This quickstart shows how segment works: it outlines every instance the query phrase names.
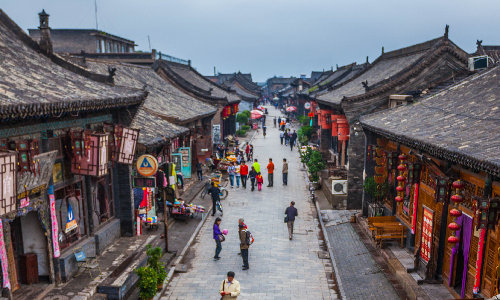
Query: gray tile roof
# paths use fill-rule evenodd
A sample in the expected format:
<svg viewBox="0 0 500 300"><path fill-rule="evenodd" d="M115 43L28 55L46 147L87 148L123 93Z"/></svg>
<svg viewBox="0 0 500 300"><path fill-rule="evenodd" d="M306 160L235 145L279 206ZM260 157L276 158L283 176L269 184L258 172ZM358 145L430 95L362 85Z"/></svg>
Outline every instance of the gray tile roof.
<svg viewBox="0 0 500 300"><path fill-rule="evenodd" d="M425 52L422 51L402 56L384 58L384 54L369 67L365 71L360 73L359 76L355 76L351 81L347 82L347 78L345 84L331 91L316 97L320 100L334 104L340 104L343 97L347 97L356 96L365 93L365 90L362 84L362 82L368 81L368 85L370 86L387 79L401 71L415 62L425 54Z"/></svg>
<svg viewBox="0 0 500 300"><path fill-rule="evenodd" d="M157 67L163 68L166 72L174 81L178 82L180 86L197 95L206 99L221 100L227 100L229 102L237 102L241 100L236 93L232 93L222 88L222 87L200 74L190 66L162 60L157 62Z"/></svg>
<svg viewBox="0 0 500 300"><path fill-rule="evenodd" d="M58 65L54 61L64 61L59 57L49 58L34 50L40 46L28 36L0 9L0 118L7 118L19 116L23 117L47 114L54 114L58 115L62 112L71 111L102 109L140 103L147 94L144 90L122 87L112 87L81 76ZM78 66L74 66L74 70L80 70Z"/></svg>
<svg viewBox="0 0 500 300"><path fill-rule="evenodd" d="M500 67L498 66L465 79L439 93L432 95L413 104L387 110L361 117L360 121L363 128L383 135L414 148L420 149L430 154L462 165L496 174L500 173L500 90L499 85Z"/></svg>
<svg viewBox="0 0 500 300"><path fill-rule="evenodd" d="M217 109L216 107L198 100L174 86L162 78L150 67L115 62L91 60L87 59L87 67L93 72L101 74L106 74L109 68L116 68L114 80L116 85L139 88L146 86L149 94L144 103L144 108L155 113L180 122L203 117L215 113Z"/></svg>
<svg viewBox="0 0 500 300"><path fill-rule="evenodd" d="M166 139L173 138L181 134L185 133L189 131L187 128L177 125L171 123L159 117L152 114L148 111L141 107L133 120L130 127L136 129L140 130L139 138L138 143L148 146L157 146L165 143Z"/></svg>

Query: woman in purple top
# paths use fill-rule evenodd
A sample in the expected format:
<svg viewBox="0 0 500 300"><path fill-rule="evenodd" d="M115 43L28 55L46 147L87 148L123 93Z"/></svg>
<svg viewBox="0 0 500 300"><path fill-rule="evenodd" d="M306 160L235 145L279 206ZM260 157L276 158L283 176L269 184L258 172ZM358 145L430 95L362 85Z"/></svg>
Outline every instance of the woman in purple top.
<svg viewBox="0 0 500 300"><path fill-rule="evenodd" d="M219 226L220 226L221 220L218 216L215 220L213 227L213 237L216 242L216 248L215 252L214 261L218 261L220 259L219 255L222 249L221 241L220 240L220 236L222 236L222 233Z"/></svg>

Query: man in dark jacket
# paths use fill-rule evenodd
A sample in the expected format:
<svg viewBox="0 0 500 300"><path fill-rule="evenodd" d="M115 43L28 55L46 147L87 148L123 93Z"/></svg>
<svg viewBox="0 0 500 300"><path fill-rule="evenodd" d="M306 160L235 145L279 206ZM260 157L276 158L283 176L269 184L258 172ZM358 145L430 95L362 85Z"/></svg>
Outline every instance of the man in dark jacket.
<svg viewBox="0 0 500 300"><path fill-rule="evenodd" d="M241 270L247 270L249 269L248 256L248 252L249 246L246 242L246 234L248 232L244 229L244 225L243 224L239 224L239 228L240 248L243 261L243 269Z"/></svg>
<svg viewBox="0 0 500 300"><path fill-rule="evenodd" d="M257 172L253 166L251 168L251 172L250 170L249 175L251 182L251 191L254 191L255 187L255 181L257 174Z"/></svg>
<svg viewBox="0 0 500 300"><path fill-rule="evenodd" d="M211 187L208 191L209 195L210 193L212 198L212 203L213 209L212 216L214 216L216 211L216 204L220 199L220 190L219 188L215 186L214 182L211 182Z"/></svg>
<svg viewBox="0 0 500 300"><path fill-rule="evenodd" d="M294 132L291 134L289 140L290 138L290 143L291 151L293 151L293 147L297 138L297 134L294 129Z"/></svg>
<svg viewBox="0 0 500 300"><path fill-rule="evenodd" d="M298 215L298 213L296 208L294 207L295 203L293 200L290 205L286 210L285 213L287 217L287 224L289 235L289 239L292 240L293 234L293 227L296 215L297 217Z"/></svg>

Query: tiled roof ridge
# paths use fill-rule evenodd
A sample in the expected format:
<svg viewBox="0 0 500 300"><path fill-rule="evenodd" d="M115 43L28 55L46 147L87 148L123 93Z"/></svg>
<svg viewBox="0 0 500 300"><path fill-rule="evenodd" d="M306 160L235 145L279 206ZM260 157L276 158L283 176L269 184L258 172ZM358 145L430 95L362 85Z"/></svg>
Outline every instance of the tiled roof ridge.
<svg viewBox="0 0 500 300"><path fill-rule="evenodd" d="M421 43L402 48L398 49L388 52L383 53L380 57L383 59L391 59L398 58L402 56L412 55L421 52L426 51L430 49L436 45L438 43L444 41L444 37L439 37L434 39Z"/></svg>
<svg viewBox="0 0 500 300"><path fill-rule="evenodd" d="M235 74L235 78L240 80L240 82L245 84L249 87L248 88L255 90L256 89L260 89L260 86L259 86L252 81L248 79L239 72L240 73Z"/></svg>
<svg viewBox="0 0 500 300"><path fill-rule="evenodd" d="M257 91L253 89L249 89L246 84L246 82L249 80L246 80L242 82L238 77L234 77L234 83L235 82L239 84L244 91L257 97L259 97L259 91ZM233 82L232 80L227 80L231 83Z"/></svg>
<svg viewBox="0 0 500 300"><path fill-rule="evenodd" d="M452 150L426 142L424 140L416 138L412 138L399 134L394 133L388 130L367 124L365 122L367 118L371 119L386 113L391 110L401 109L403 107L396 107L372 113L365 116L361 116L359 120L363 127L375 133L388 137L408 146L421 149L427 152L460 164L474 168L487 169L491 172L500 172L500 164L496 164L492 162L482 160L462 152ZM500 67L499 65L483 71L471 76L466 77L451 85L434 94L429 95L420 99L415 103L411 105L423 104L424 101L429 100L468 82L468 81L475 80L491 72Z"/></svg>
<svg viewBox="0 0 500 300"><path fill-rule="evenodd" d="M353 101L365 99L387 91L395 86L407 81L421 72L429 65L436 60L442 53L446 52L454 56L467 65L468 54L453 43L445 41L442 43L435 43L433 49L429 49L429 51L410 65L387 79L375 83L370 86L375 88L360 95L346 97L341 101ZM458 47L462 52L457 51Z"/></svg>
<svg viewBox="0 0 500 300"><path fill-rule="evenodd" d="M34 51L43 55L49 58L52 62L65 69L72 72L94 81L105 84L110 84L107 81L107 76L105 75L95 74L81 67L62 58L58 54L47 55L41 48L39 44L35 41L23 30L0 8L0 21L12 32L26 45Z"/></svg>
<svg viewBox="0 0 500 300"><path fill-rule="evenodd" d="M198 87L185 79L174 71L166 64L161 60L157 60L153 66L153 68L155 71L159 68L161 68L167 76L168 76L178 85L182 88L191 92L197 96L200 97L211 100L221 101L228 101L227 97L220 97L212 96L209 91L204 90Z"/></svg>
<svg viewBox="0 0 500 300"><path fill-rule="evenodd" d="M329 91L341 86L343 85L334 86L337 84L337 83L346 77L352 72L353 72L355 65L353 65L351 64L350 68L346 70L346 71L336 78L328 83L323 85L319 85L318 90L318 91L329 90ZM346 80L346 82L347 82L351 80Z"/></svg>

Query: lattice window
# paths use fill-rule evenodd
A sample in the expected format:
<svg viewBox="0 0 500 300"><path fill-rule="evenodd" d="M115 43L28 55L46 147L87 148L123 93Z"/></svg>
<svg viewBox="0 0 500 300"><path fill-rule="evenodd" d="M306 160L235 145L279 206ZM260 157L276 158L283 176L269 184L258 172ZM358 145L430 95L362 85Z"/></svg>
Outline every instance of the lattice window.
<svg viewBox="0 0 500 300"><path fill-rule="evenodd" d="M97 178L92 178L91 185L92 183L92 201L93 221L95 225L99 225L114 217L114 205L112 179L112 171L110 167L107 175Z"/></svg>

